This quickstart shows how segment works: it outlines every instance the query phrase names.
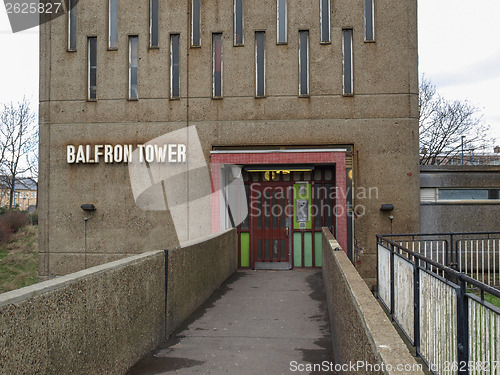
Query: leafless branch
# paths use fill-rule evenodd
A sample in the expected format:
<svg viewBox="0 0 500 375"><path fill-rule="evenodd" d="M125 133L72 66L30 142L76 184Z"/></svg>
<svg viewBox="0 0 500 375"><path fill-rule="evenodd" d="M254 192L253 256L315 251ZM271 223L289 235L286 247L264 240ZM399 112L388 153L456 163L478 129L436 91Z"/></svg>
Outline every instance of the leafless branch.
<svg viewBox="0 0 500 375"><path fill-rule="evenodd" d="M10 191L10 197L9 208L12 209L14 204L14 199L15 183L17 178L30 171L30 164L25 160L37 152L38 137L36 123L36 116L27 99L23 97L23 100L17 103L4 104L0 112L0 171L3 176L2 182Z"/></svg>
<svg viewBox="0 0 500 375"><path fill-rule="evenodd" d="M463 135L466 140L466 147L477 149L485 148L494 140L489 137L489 126L484 121L479 109L467 101L457 100L453 101L447 100L436 94L436 87L428 80L423 75L420 83L419 104L420 115L419 120L420 146L420 164L436 164L440 162L445 164L450 160L450 156L456 155L462 148Z"/></svg>

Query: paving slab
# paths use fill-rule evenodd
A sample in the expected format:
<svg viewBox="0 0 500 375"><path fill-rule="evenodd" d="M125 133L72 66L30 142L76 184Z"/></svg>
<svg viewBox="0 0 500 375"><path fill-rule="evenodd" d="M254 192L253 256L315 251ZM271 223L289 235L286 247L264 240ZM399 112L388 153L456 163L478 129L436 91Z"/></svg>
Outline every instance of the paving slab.
<svg viewBox="0 0 500 375"><path fill-rule="evenodd" d="M127 375L196 374L233 374L237 375L276 374L333 374L333 371L325 371L326 367L334 363L329 322L321 271L316 269L288 271L238 271L219 289L161 346L129 371ZM316 363L316 369L310 366Z"/></svg>

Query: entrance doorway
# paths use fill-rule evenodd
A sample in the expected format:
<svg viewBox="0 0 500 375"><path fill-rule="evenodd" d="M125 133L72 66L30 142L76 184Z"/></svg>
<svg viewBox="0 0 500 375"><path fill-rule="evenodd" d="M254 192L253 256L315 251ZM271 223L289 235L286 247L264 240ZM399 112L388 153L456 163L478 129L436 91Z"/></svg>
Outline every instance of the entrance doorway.
<svg viewBox="0 0 500 375"><path fill-rule="evenodd" d="M241 172L239 178L245 189L248 207L248 215L245 219L237 220L238 248L238 267L243 268L257 269L261 268L284 269L322 266L322 228L328 228L351 259L353 252L353 215L348 214L352 209L352 160L346 163L346 153L351 148L312 148L304 150L294 148L250 150L228 148L211 151L214 191L219 185L223 190L226 182L221 176L228 165L237 166ZM214 232L219 230L218 222L223 228L228 228L225 211L229 209L225 203L215 199L213 204Z"/></svg>
<svg viewBox="0 0 500 375"><path fill-rule="evenodd" d="M339 203L337 198L336 165L312 166L298 170L279 170L278 166L274 172L270 165L267 171L259 167L247 167L242 171L248 199L248 218L238 228L240 267L248 267L254 269L290 269L296 267L322 267L322 228L326 227L336 236L338 232L337 226Z"/></svg>
<svg viewBox="0 0 500 375"><path fill-rule="evenodd" d="M290 245L291 223L292 208L289 203L291 189L289 184L268 182L267 184L261 184L255 183L250 185L250 207L249 211L250 221L250 234L254 267L256 269L290 269Z"/></svg>

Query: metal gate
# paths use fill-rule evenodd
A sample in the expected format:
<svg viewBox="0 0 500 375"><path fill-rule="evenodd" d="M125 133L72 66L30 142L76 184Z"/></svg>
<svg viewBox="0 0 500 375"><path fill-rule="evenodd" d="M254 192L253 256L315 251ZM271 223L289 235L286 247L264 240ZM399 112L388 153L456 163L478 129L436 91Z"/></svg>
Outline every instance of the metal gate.
<svg viewBox="0 0 500 375"><path fill-rule="evenodd" d="M252 184L250 187L251 194L250 199L251 235L251 242L254 266L257 269L287 269L291 268L290 261L290 228L292 209L289 204L290 196L290 188L289 184Z"/></svg>

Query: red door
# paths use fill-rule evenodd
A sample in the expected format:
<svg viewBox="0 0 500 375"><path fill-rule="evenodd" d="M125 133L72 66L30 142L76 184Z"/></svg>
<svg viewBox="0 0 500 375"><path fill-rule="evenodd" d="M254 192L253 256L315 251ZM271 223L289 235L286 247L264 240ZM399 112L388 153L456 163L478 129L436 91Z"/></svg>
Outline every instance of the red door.
<svg viewBox="0 0 500 375"><path fill-rule="evenodd" d="M289 253L290 248L289 244L290 228L292 209L289 204L290 184L278 184L270 182L266 184L258 183L252 184L250 189L251 195L250 215L251 217L251 230L252 268L289 268L289 262L290 258Z"/></svg>

